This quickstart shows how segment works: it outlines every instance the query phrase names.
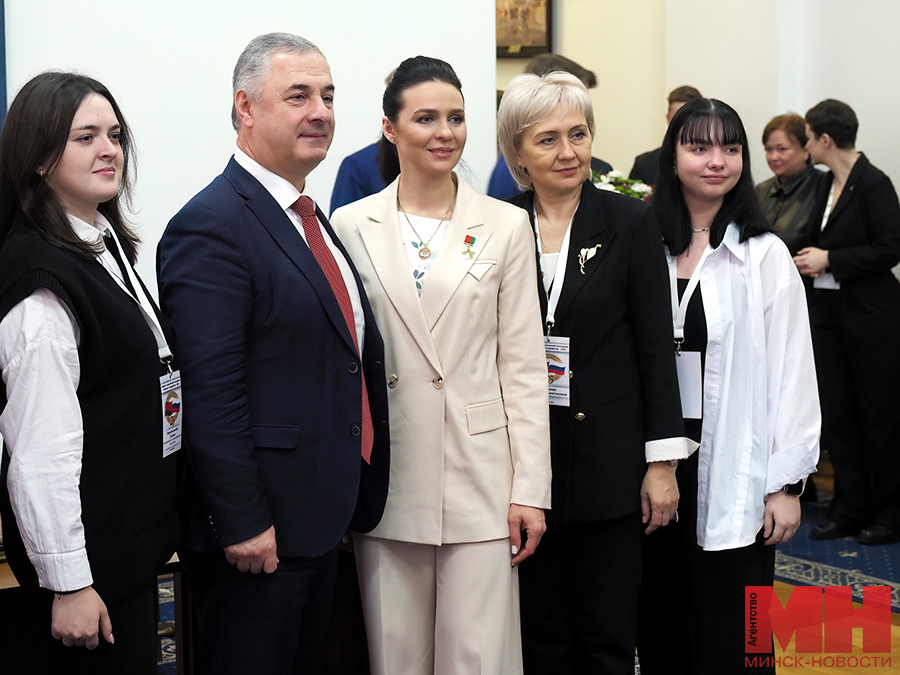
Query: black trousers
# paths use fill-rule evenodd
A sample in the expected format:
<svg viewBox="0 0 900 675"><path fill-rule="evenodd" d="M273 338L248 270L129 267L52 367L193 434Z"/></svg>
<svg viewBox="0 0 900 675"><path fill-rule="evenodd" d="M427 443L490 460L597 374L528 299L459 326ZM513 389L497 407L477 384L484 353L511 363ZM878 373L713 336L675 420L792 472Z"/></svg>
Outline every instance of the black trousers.
<svg viewBox="0 0 900 675"><path fill-rule="evenodd" d="M648 535L645 547L638 625L638 651L642 675L744 675L748 673L775 673L775 668L744 668L745 585L770 586L774 583L775 546L765 546L761 531L754 543L742 548L720 551L705 551L697 545L696 530L697 508L697 453L681 462L677 470L680 495L679 520Z"/></svg>
<svg viewBox="0 0 900 675"><path fill-rule="evenodd" d="M16 675L123 675L155 675L157 671L157 623L155 605L158 601L156 580L136 595L116 603L107 603L115 644L109 644L101 637L98 647L92 650L81 647L67 647L51 636L51 608L54 593L40 588L19 588L4 592L3 612L15 614L9 617L12 624L0 639L0 672Z"/></svg>
<svg viewBox="0 0 900 675"><path fill-rule="evenodd" d="M619 518L606 521L549 526L535 554L519 567L520 594L524 671L526 675L559 674L633 675L643 530L640 510Z"/></svg>
<svg viewBox="0 0 900 675"><path fill-rule="evenodd" d="M858 529L875 523L900 531L900 415L898 409L897 383L900 378L900 329L894 316L900 310L884 313L872 308L870 321L859 322L860 306L847 307L848 299L842 291L813 290L810 296L810 317L823 422L822 448L828 452L835 475L835 494L829 517L841 524Z"/></svg>
<svg viewBox="0 0 900 675"><path fill-rule="evenodd" d="M317 675L321 672L337 566L337 548L321 556L310 558L281 558L277 569L273 574L240 572L226 561L223 554L180 553L197 613L198 631L195 668L198 675Z"/></svg>

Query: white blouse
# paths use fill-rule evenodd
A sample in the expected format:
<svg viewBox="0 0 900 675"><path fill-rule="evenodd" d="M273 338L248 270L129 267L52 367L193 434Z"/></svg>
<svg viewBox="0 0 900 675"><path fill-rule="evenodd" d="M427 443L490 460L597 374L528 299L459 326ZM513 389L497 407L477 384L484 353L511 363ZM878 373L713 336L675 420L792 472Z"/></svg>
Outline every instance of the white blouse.
<svg viewBox="0 0 900 675"><path fill-rule="evenodd" d="M752 544L764 523L765 497L814 473L818 459L821 416L804 286L784 243L774 234L765 234L740 243L738 227L731 223L721 244L702 261L699 282L704 302L708 334L703 391L703 420L699 452L697 542L705 550L734 549ZM669 256L669 267L675 267L675 257Z"/></svg>

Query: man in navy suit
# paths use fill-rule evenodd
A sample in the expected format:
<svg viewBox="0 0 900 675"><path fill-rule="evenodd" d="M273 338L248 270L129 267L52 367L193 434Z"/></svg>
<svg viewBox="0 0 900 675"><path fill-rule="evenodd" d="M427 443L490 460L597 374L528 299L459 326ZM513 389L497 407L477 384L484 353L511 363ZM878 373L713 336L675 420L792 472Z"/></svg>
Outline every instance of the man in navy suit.
<svg viewBox="0 0 900 675"><path fill-rule="evenodd" d="M383 344L357 272L324 216L304 192L307 176L325 157L334 133L333 86L329 65L315 45L295 35L276 33L256 37L243 52L234 70L232 121L237 133L237 151L224 170L171 220L157 250L161 305L173 328L183 381L188 469L184 499L186 542L182 554L199 620L198 664L200 673L316 673L320 669L334 583L338 543L348 528L365 532L378 524L387 494L388 437Z"/></svg>

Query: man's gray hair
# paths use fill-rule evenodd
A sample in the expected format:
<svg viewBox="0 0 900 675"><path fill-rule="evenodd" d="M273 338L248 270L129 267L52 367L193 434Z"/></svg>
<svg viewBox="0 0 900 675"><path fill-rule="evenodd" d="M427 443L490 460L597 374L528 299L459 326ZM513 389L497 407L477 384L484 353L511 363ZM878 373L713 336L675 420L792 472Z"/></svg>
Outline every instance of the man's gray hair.
<svg viewBox="0 0 900 675"><path fill-rule="evenodd" d="M325 58L320 49L313 43L302 37L287 33L276 32L261 35L253 39L242 52L234 68L233 77L232 123L235 130L239 130L240 122L234 103L234 96L241 90L247 93L249 98L258 101L262 93L262 87L268 75L272 56L281 53L306 54L317 54Z"/></svg>

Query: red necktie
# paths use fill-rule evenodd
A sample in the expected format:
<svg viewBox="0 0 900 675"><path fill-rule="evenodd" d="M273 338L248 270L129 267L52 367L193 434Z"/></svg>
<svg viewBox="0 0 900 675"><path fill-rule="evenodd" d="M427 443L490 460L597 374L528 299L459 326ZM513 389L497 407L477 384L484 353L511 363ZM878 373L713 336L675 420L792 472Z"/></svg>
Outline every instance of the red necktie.
<svg viewBox="0 0 900 675"><path fill-rule="evenodd" d="M361 360L352 305L348 291L336 260L325 242L311 198L301 195L291 207L300 217L308 245L330 285L347 325L357 352ZM362 419L361 454L366 463L370 463L374 434L364 373L362 371Z"/></svg>

